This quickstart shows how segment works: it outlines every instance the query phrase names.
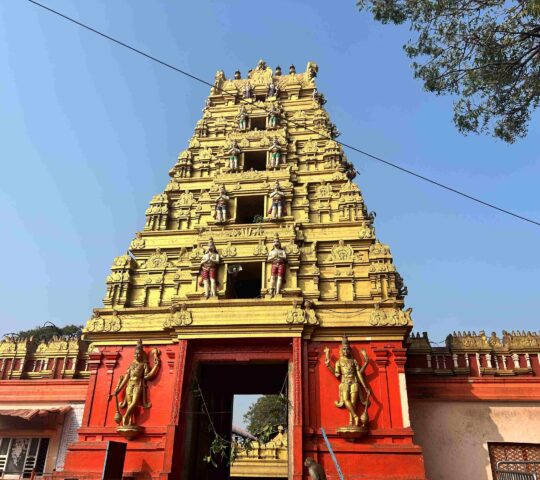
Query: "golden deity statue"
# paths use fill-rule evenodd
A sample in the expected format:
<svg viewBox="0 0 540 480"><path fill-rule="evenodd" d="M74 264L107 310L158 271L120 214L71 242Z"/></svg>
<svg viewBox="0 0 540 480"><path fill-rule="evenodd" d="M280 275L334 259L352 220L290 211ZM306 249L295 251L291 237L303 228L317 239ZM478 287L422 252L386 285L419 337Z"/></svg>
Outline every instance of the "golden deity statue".
<svg viewBox="0 0 540 480"><path fill-rule="evenodd" d="M325 356L325 364L329 369L337 378L341 378L341 382L339 386L339 400L334 403L339 408L345 407L349 413L349 425L345 427L341 427L337 429L338 433L344 436L353 438L365 434L367 431L368 416L367 411L370 401L371 391L364 378L363 373L368 363L368 359L366 351L362 349L361 354L364 361L361 367L352 356L352 352L347 337L343 336L339 359L335 363L334 367L331 366L330 351L328 347L324 348ZM364 410L360 417L356 412L356 408L358 401L363 405ZM360 384L365 392L362 397L360 390Z"/></svg>
<svg viewBox="0 0 540 480"><path fill-rule="evenodd" d="M160 352L157 348L152 350L153 364L152 368L149 367L148 361L142 345L142 341L139 340L135 349L134 359L126 371L125 375L120 376L118 384L113 393L109 395L109 401L114 395L116 403L116 413L114 418L118 426L117 431L130 440L140 433L144 429L136 424L136 408L140 406L147 409L151 407L151 403L147 400L147 382L155 377L160 367ZM120 403L118 400L118 396L121 391L125 389L124 398ZM120 409L125 409L124 415L121 414Z"/></svg>

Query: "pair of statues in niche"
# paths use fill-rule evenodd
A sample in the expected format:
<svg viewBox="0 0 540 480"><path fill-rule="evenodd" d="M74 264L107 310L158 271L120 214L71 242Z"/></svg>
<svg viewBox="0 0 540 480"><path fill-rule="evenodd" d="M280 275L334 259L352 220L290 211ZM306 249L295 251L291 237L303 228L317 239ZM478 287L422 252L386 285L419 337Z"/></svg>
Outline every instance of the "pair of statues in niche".
<svg viewBox="0 0 540 480"><path fill-rule="evenodd" d="M200 280L199 285L204 288L204 298L217 297L218 277L218 270L221 259L214 242L210 237L207 248L201 259L200 266ZM281 244L277 233L273 242L273 249L268 253L267 261L271 264L270 281L270 288L269 292L272 297L281 293L285 280L287 255Z"/></svg>
<svg viewBox="0 0 540 480"><path fill-rule="evenodd" d="M282 112L280 108L277 104L273 104L270 108L267 113L268 122L267 125L269 129L274 129L278 127L280 123ZM244 131L248 130L249 122L249 116L245 109L243 105L242 105L239 113L236 118L238 123L238 127L240 131Z"/></svg>
<svg viewBox="0 0 540 480"><path fill-rule="evenodd" d="M280 220L285 214L285 195L278 181L276 181L273 189L269 196L270 202L270 206L267 213L271 215L270 220ZM226 223L229 219L229 211L230 197L224 185L222 185L219 190L219 194L216 200L214 208L214 218L217 223Z"/></svg>
<svg viewBox="0 0 540 480"><path fill-rule="evenodd" d="M269 155L267 166L274 170L279 169L282 162L282 149L277 138L275 136L272 143L268 149ZM236 140L233 140L227 153L228 157L228 168L229 172L237 172L241 170L240 165L240 155L242 152Z"/></svg>
<svg viewBox="0 0 540 480"><path fill-rule="evenodd" d="M244 85L242 90L242 94L243 98L247 100L255 98L254 89L252 85L247 80ZM278 97L280 92L279 86L272 82L269 85L266 93L268 97Z"/></svg>

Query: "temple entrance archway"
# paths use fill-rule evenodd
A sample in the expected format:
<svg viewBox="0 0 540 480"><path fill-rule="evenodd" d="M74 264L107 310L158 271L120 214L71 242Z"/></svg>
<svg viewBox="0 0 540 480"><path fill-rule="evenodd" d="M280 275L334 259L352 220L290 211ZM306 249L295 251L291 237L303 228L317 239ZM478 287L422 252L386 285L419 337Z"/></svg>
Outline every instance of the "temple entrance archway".
<svg viewBox="0 0 540 480"><path fill-rule="evenodd" d="M189 395L189 407L185 411L186 419L184 471L186 476L181 478L196 478L200 480L225 480L237 478L264 480L268 479L287 478L288 460L287 441L280 446L281 459L278 459L277 447L271 441L268 447L264 444L255 443L252 450L240 454L232 468L227 459L223 462L217 461L217 467L205 460L211 453L212 445L216 437L215 433L227 441L233 441L233 405L235 395L283 395L285 402L288 402L289 364L284 362L254 360L242 362L201 362L194 366L192 374L192 390ZM214 459L219 460L220 454L213 453ZM275 461L269 461L273 456Z"/></svg>

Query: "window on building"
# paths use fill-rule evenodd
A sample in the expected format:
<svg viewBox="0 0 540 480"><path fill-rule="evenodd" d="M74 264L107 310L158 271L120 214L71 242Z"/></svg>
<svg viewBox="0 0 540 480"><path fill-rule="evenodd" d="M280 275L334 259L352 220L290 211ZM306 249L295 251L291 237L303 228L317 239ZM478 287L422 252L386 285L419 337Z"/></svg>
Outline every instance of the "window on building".
<svg viewBox="0 0 540 480"><path fill-rule="evenodd" d="M264 196L248 196L246 197L237 197L236 202L236 223L243 223L248 224L261 222L264 218Z"/></svg>
<svg viewBox="0 0 540 480"><path fill-rule="evenodd" d="M265 151L252 151L250 152L244 152L244 165L243 167L244 171L254 170L258 171L262 171L266 170L267 155Z"/></svg>
<svg viewBox="0 0 540 480"><path fill-rule="evenodd" d="M540 444L522 443L512 443L488 442L488 448L493 477L493 479L514 478L524 480L540 478Z"/></svg>
<svg viewBox="0 0 540 480"><path fill-rule="evenodd" d="M264 95L256 95L255 98L256 101L260 101L264 102L266 99L266 95L262 94Z"/></svg>
<svg viewBox="0 0 540 480"><path fill-rule="evenodd" d="M47 438L4 437L0 439L0 475L4 478L30 478L34 470L36 474L42 474L44 469L47 455L49 439Z"/></svg>
<svg viewBox="0 0 540 480"><path fill-rule="evenodd" d="M262 263L257 262L252 263L234 264L228 265L227 272L227 298L250 299L261 297L262 279Z"/></svg>
<svg viewBox="0 0 540 480"><path fill-rule="evenodd" d="M250 126L251 130L256 130L254 129L261 130L266 130L266 117L251 117L250 120Z"/></svg>

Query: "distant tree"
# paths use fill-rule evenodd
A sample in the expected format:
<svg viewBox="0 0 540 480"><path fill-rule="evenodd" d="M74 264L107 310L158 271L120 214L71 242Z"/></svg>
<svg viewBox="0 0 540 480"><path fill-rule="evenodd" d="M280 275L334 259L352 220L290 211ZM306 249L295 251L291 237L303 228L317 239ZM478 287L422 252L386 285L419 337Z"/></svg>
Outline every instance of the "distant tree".
<svg viewBox="0 0 540 480"><path fill-rule="evenodd" d="M275 431L279 425L287 426L288 404L287 399L279 395L265 395L260 397L257 401L250 406L243 418L247 426L247 430L253 435L258 437L270 431Z"/></svg>
<svg viewBox="0 0 540 480"><path fill-rule="evenodd" d="M82 334L82 326L71 325L67 325L63 327L59 327L49 322L40 327L36 327L32 329L19 331L8 335L14 335L20 338L28 338L33 337L36 342L40 342L43 340L48 341L55 337L61 336L66 337L79 338Z"/></svg>
<svg viewBox="0 0 540 480"><path fill-rule="evenodd" d="M513 142L518 138L526 135L531 114L540 104L540 0L357 0L358 9L371 12L377 22L399 24L408 23L415 36L404 48L407 55L414 60L412 64L415 78L423 80L425 89L436 94L453 94L458 97L454 105L454 121L459 131L465 134L470 132L489 133L507 142Z"/></svg>

